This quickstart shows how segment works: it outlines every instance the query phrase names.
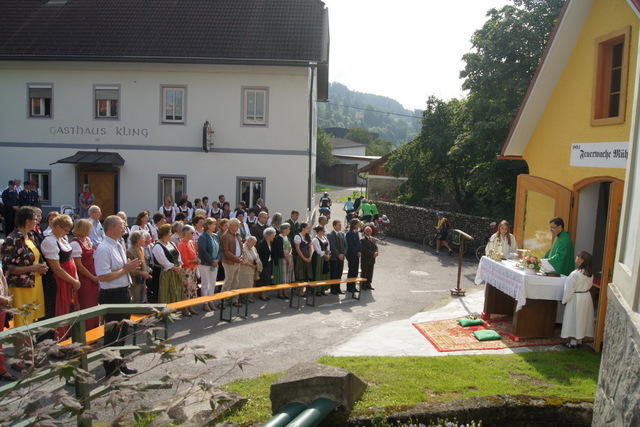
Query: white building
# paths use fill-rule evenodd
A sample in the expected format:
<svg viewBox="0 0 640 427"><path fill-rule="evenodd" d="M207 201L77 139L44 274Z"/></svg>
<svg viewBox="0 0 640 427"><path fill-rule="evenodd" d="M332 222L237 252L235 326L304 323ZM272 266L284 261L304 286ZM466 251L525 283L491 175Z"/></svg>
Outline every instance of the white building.
<svg viewBox="0 0 640 427"><path fill-rule="evenodd" d="M141 209L157 209L165 195L215 198L222 193L233 204L243 199L253 206L256 198L263 197L270 211L309 210L314 207L316 100L326 100L328 84L328 12L320 0L203 0L132 2L124 9L122 3L79 0L53 0L13 7L0 2L0 164L0 179L5 182L13 178L38 179L45 207L56 208L64 204L75 205L83 183L89 183L106 215L123 209L132 217Z"/></svg>

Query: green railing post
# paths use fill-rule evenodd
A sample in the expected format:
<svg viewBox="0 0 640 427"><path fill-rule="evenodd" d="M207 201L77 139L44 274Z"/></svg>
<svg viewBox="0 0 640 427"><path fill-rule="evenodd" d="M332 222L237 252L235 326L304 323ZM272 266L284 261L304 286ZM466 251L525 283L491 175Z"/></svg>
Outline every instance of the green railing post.
<svg viewBox="0 0 640 427"><path fill-rule="evenodd" d="M75 390L76 398L81 402L83 409L81 413L78 416L77 425L83 427L91 427L92 423L90 418L83 416L85 411L91 408L90 397L89 399L90 393L88 385L77 378L75 378ZM72 342L77 343L86 344L86 324L84 319L75 322L71 327L71 334ZM86 351L83 350L80 355L79 360L80 367L87 372L89 369Z"/></svg>

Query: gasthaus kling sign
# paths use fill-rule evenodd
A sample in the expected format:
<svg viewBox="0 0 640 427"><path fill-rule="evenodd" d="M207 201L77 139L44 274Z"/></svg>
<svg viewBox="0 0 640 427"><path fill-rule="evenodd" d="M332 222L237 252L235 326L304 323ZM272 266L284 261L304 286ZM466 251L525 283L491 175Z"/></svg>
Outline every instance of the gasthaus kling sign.
<svg viewBox="0 0 640 427"><path fill-rule="evenodd" d="M626 168L628 153L628 142L596 142L592 143L572 143L570 165L577 167L621 168Z"/></svg>

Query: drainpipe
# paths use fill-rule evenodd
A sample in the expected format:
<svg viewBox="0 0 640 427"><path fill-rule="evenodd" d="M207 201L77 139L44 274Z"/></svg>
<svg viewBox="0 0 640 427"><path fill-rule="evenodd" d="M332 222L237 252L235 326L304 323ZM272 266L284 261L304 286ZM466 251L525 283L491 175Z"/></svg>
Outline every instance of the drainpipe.
<svg viewBox="0 0 640 427"><path fill-rule="evenodd" d="M315 77L317 66L317 62L311 62L310 64L311 76L309 90L309 116L308 120L309 128L309 146L308 148L309 152L308 175L308 188L307 203L309 215L312 215L312 191L315 190L311 188L314 183L312 183L313 155L313 116L314 106L313 93L315 81Z"/></svg>
<svg viewBox="0 0 640 427"><path fill-rule="evenodd" d="M286 405L276 414L272 418L262 425L262 427L285 427L294 419L308 407L302 403L296 402L291 402Z"/></svg>
<svg viewBox="0 0 640 427"><path fill-rule="evenodd" d="M314 401L301 413L292 421L286 427L314 427L319 425L334 409L337 405L337 403L327 398L319 398Z"/></svg>

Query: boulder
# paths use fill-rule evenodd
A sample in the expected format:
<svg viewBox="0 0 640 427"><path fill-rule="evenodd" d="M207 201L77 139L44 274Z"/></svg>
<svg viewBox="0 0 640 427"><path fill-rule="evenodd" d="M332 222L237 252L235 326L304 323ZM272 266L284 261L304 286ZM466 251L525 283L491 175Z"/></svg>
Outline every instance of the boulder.
<svg viewBox="0 0 640 427"><path fill-rule="evenodd" d="M327 398L337 402L337 409L341 411L351 411L353 405L362 395L366 388L366 383L354 374L344 369L320 364L308 363L301 363L292 367L273 384L271 385L270 394L273 412L275 413L286 404L292 402L300 402L307 405L321 397Z"/></svg>

